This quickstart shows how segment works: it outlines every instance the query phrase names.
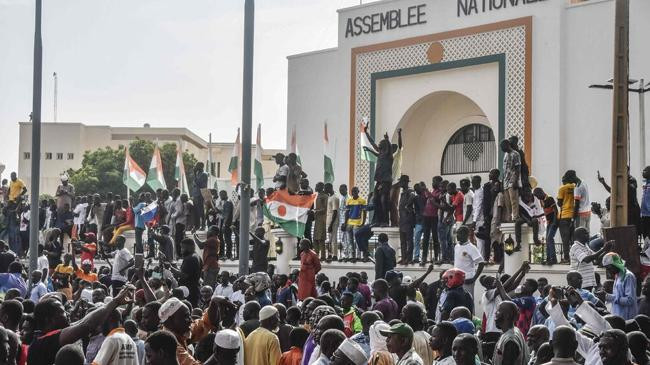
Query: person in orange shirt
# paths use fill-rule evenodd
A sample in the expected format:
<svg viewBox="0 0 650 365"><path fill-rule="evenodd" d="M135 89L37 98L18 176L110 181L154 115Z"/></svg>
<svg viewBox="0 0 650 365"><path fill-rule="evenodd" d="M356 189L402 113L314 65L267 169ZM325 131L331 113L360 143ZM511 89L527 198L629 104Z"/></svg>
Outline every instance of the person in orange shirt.
<svg viewBox="0 0 650 365"><path fill-rule="evenodd" d="M81 256L82 266L84 261L89 260L91 263L91 268L94 267L94 259L97 251L97 247L96 242L97 241L95 233L87 232L84 236L84 243L80 245Z"/></svg>
<svg viewBox="0 0 650 365"><path fill-rule="evenodd" d="M75 276L78 278L92 283L98 280L98 276L97 273L91 271L92 269L92 261L88 259L83 260L80 268L77 266L75 257L72 254L72 268L73 266Z"/></svg>
<svg viewBox="0 0 650 365"><path fill-rule="evenodd" d="M290 339L291 347L289 351L284 352L281 356L279 361L279 365L300 365L303 353L303 347L307 340L309 333L305 328L298 327L291 330L290 335Z"/></svg>

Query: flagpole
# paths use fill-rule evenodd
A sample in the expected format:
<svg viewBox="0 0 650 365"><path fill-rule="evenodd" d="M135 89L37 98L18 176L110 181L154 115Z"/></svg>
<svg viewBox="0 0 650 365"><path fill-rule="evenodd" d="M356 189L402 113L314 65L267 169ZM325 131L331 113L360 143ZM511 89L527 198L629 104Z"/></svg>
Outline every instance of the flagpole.
<svg viewBox="0 0 650 365"><path fill-rule="evenodd" d="M242 185L240 203L240 228L239 263L239 275L245 275L249 273L249 243L250 193L251 161L252 106L253 76L254 30L254 0L245 0L244 28L244 46L243 69L242 125L241 145L242 153L240 177Z"/></svg>

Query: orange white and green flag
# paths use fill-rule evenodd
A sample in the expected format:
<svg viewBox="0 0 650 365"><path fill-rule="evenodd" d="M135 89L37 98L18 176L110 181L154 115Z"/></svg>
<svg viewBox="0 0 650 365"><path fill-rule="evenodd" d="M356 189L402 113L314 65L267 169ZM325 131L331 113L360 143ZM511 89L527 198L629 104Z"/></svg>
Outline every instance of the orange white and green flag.
<svg viewBox="0 0 650 365"><path fill-rule="evenodd" d="M316 198L317 194L305 195L290 195L286 189L276 191L267 197L264 207L264 215L272 221L283 228L286 232L296 237L302 237L304 234L308 213Z"/></svg>
<svg viewBox="0 0 650 365"><path fill-rule="evenodd" d="M163 171L162 162L160 151L157 144L154 149L149 171L148 171L146 183L155 191L158 189L166 189L166 184Z"/></svg>
<svg viewBox="0 0 650 365"><path fill-rule="evenodd" d="M240 153L241 149L240 138L240 130L238 127L236 140L233 146L233 149L228 169L231 175L231 182L232 186L236 186L239 181L239 175Z"/></svg>
<svg viewBox="0 0 650 365"><path fill-rule="evenodd" d="M328 126L326 121L324 127L324 183L334 183L334 151L330 142L328 132Z"/></svg>
<svg viewBox="0 0 650 365"><path fill-rule="evenodd" d="M145 184L146 180L146 175L144 171L131 157L127 146L125 149L125 159L123 175L123 183L132 191L137 191Z"/></svg>

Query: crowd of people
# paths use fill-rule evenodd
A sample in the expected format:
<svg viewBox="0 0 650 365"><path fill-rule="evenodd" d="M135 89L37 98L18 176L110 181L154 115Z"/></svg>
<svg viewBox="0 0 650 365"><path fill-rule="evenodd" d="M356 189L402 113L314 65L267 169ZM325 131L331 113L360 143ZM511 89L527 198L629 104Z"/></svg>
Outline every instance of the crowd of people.
<svg viewBox="0 0 650 365"><path fill-rule="evenodd" d="M233 194L207 189L202 165L195 166L195 182L189 195L177 189L136 194L128 199L113 194L78 196L65 175L52 201L43 201L39 209L38 267L29 273L24 264L29 248L29 207L26 186L14 175L2 186L3 225L0 247L0 364L121 364L351 365L512 364L648 364L650 325L650 278L631 270L604 235L590 233L590 217L596 213L603 227L608 227L608 202L602 207L589 201L589 188L572 169L564 174L556 199L546 193L530 175L516 138L501 141L504 170L492 170L485 184L478 175L455 183L434 176L430 190L423 181L410 188L410 178L400 172L401 132L398 145L391 145L387 136L374 147L378 158L375 188L365 200L357 187L339 186L337 195L332 184L317 183L313 190L295 154L278 154L274 188L256 191L240 185ZM265 198L279 189L315 198L302 236L295 250L301 268L288 274L274 272L273 220L263 214ZM501 265L493 276L484 274L485 265L502 264L504 256L523 248L523 225L532 227L532 244L545 250L544 264L569 263L564 285L550 285L544 275L532 278L527 260L509 276ZM251 194L250 236L245 239L252 251L251 272L235 274L222 269L223 260L236 259L240 249L238 194ZM636 201L636 180L629 178L631 221L646 238L650 221L650 168L645 168L642 204ZM330 278L320 264L333 261L374 261L375 273L353 272ZM400 229L400 253L394 251L385 232L378 235L372 248L373 227L391 225ZM427 266L425 273L417 278L403 274L397 264ZM503 237L502 223L514 223L515 239ZM562 241L558 255L553 241L558 230ZM135 244L128 248L127 231L134 231ZM446 264L437 277L431 277L435 265ZM204 240L195 232L205 231Z"/></svg>

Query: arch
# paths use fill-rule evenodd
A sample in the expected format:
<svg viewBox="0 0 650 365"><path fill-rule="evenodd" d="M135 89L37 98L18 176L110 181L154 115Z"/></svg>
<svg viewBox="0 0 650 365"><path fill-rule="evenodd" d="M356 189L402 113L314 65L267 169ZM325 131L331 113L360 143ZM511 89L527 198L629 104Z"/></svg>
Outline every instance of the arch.
<svg viewBox="0 0 650 365"><path fill-rule="evenodd" d="M409 175L412 181L430 181L431 177L437 175L454 175L443 172L442 166L443 156L448 151L447 144L464 127L470 125L480 125L486 127L491 133L493 141L499 128L496 121L491 120L477 103L465 94L449 90L438 90L430 93L416 100L405 112L397 123L392 143L397 143L397 129L402 128L404 146L401 169L403 174ZM498 150L491 160L491 168L497 167L498 159Z"/></svg>
<svg viewBox="0 0 650 365"><path fill-rule="evenodd" d="M496 157L498 152L493 131L489 126L478 123L473 123L464 126L456 131L448 141L443 152L441 163L441 174L446 175L456 174L483 173L487 172L496 167Z"/></svg>

